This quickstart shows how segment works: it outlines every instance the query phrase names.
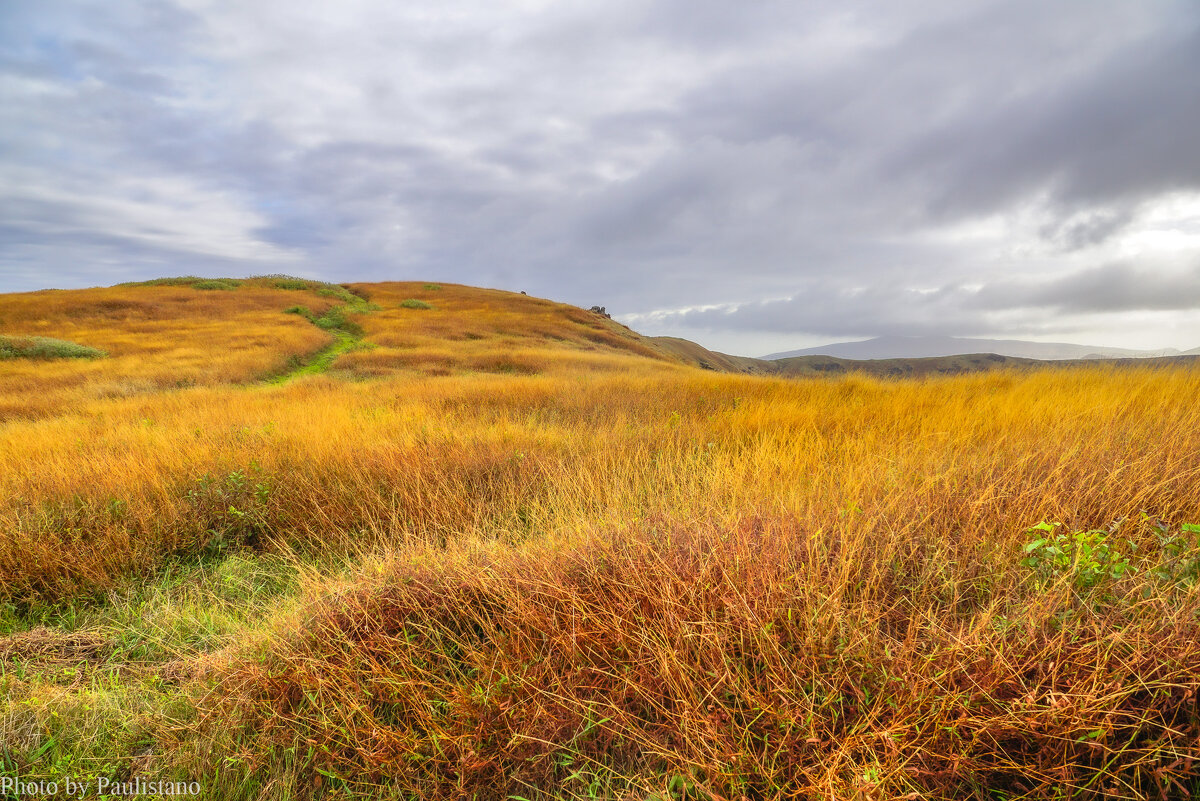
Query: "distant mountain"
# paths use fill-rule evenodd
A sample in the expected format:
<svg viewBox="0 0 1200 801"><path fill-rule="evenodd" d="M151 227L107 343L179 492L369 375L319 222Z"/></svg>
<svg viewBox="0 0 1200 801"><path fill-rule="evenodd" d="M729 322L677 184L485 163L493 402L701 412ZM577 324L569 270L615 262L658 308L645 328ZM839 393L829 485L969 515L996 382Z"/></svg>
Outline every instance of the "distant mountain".
<svg viewBox="0 0 1200 801"><path fill-rule="evenodd" d="M1186 351L1184 351L1182 355L1200 355L1200 346Z"/></svg>
<svg viewBox="0 0 1200 801"><path fill-rule="evenodd" d="M1177 349L1167 349L1154 351L1080 345L1065 343L1047 343L1027 341L928 336L924 337L881 337L860 341L844 342L766 355L764 359L773 360L812 355L819 355L850 359L928 358L971 354L992 353L1010 357L1047 360L1156 357L1180 355ZM1197 348L1189 354L1200 354L1200 348Z"/></svg>

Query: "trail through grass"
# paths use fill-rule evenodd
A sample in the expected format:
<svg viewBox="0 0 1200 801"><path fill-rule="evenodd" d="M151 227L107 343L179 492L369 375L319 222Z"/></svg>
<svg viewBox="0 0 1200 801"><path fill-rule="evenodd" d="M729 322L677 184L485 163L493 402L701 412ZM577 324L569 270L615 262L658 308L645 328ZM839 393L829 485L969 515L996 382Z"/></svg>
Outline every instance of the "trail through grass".
<svg viewBox="0 0 1200 801"><path fill-rule="evenodd" d="M343 330L332 330L335 340L293 368L282 374L268 379L268 383L281 384L303 375L312 375L326 372L337 358L343 354L354 349L362 342L361 338Z"/></svg>
<svg viewBox="0 0 1200 801"><path fill-rule="evenodd" d="M295 366L282 374L269 379L269 383L281 384L300 376L318 374L327 371L340 355L363 346L363 330L361 325L349 316L371 313L379 308L339 286L333 289L323 286L317 290L317 294L327 297L335 297L346 302L330 308L319 316L306 306L298 305L287 308L284 313L300 315L315 326L332 334L336 339L306 359L298 359ZM285 288L294 289L308 288L284 283Z"/></svg>

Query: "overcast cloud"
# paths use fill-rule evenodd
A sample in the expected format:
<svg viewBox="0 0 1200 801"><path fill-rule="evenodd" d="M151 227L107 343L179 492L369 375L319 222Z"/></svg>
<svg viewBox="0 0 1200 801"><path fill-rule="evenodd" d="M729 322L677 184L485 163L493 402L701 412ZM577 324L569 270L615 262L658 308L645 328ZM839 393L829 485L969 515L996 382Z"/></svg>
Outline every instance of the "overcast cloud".
<svg viewBox="0 0 1200 801"><path fill-rule="evenodd" d="M684 335L716 348L750 355L879 334L938 334L1051 339L1130 347L1196 347L1200 334L1200 5L1192 0L1014 0L887 3L699 0L566 0L305 3L296 1L0 2L0 291L86 286L167 275L247 275L280 272L337 281L415 279L494 286L584 305L600 304L643 333Z"/></svg>

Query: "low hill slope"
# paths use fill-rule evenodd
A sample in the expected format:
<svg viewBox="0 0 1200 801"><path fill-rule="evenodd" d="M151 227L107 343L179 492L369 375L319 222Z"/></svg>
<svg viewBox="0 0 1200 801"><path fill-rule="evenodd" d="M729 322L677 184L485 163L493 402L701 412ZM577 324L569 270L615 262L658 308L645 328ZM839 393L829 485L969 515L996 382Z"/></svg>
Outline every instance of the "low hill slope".
<svg viewBox="0 0 1200 801"><path fill-rule="evenodd" d="M760 375L779 372L778 365L765 360L748 357L735 356L709 350L694 342L684 339L666 336L649 338L652 345L661 351L686 364L710 370Z"/></svg>
<svg viewBox="0 0 1200 801"><path fill-rule="evenodd" d="M0 295L0 336L13 343L60 342L58 353L101 355L105 358L32 358L47 349L10 347L11 357L0 359L0 420L41 417L80 408L93 401L187 387L282 381L322 371L353 380L399 376L422 377L475 373L563 375L581 370L653 373L687 366L718 372L789 377L813 377L856 372L882 378L952 374L1002 368L1080 364L1080 360L1051 362L981 353L945 357L859 360L814 355L768 360L720 354L688 340L669 337L645 337L606 316L566 304L505 291L448 284L396 282L335 285L280 275L247 279L174 278L86 290L56 290ZM1164 364L1189 363L1196 357L1181 356L1161 359L1114 360L1109 363Z"/></svg>
<svg viewBox="0 0 1200 801"><path fill-rule="evenodd" d="M564 304L511 292L449 284L440 285L413 281L349 285L352 290L369 298L374 311L360 319L368 347L351 353L339 360L338 369L362 377L377 377L398 371L434 375L473 372L534 374L582 366L597 369L626 369L634 366L630 359L677 362L647 338L602 315Z"/></svg>
<svg viewBox="0 0 1200 801"><path fill-rule="evenodd" d="M62 339L86 352L105 353L104 359L0 358L0 420L43 416L81 407L89 402L193 386L251 383L329 369L347 378L371 378L390 374L441 375L464 372L536 373L580 366L595 369L658 369L684 361L617 322L573 306L503 291L416 282L338 285L279 276L246 279L175 278L84 290L48 290L0 295L0 334L15 343Z"/></svg>
<svg viewBox="0 0 1200 801"><path fill-rule="evenodd" d="M330 335L299 317L281 312L300 301L322 314L341 299L319 296L317 290L334 291L316 282L287 283L276 278L226 283L189 278L141 284L78 290L48 290L0 295L0 333L14 338L42 337L62 340L106 353L106 358L45 360L9 359L0 361L0 419L40 416L100 399L136 395L170 388L249 381L276 372L324 347ZM280 286L304 286L312 289L287 289Z"/></svg>

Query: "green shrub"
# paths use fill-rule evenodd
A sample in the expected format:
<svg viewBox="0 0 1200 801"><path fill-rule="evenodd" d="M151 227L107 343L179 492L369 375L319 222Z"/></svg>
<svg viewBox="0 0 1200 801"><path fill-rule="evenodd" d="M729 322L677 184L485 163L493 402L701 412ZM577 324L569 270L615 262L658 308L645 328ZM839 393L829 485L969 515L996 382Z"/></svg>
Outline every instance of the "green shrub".
<svg viewBox="0 0 1200 801"><path fill-rule="evenodd" d="M297 314L311 321L315 320L313 313L307 306L299 305L294 305L284 310L284 313L291 314Z"/></svg>
<svg viewBox="0 0 1200 801"><path fill-rule="evenodd" d="M1149 524L1155 538L1159 557L1151 567L1150 574L1159 581L1169 584L1178 584L1188 587L1200 581L1200 524L1182 524L1177 532L1173 532L1168 525L1143 513L1142 520Z"/></svg>
<svg viewBox="0 0 1200 801"><path fill-rule="evenodd" d="M438 284L424 284L422 289L429 291L437 291L443 288Z"/></svg>
<svg viewBox="0 0 1200 801"><path fill-rule="evenodd" d="M1095 530L1068 532L1057 531L1061 524L1043 522L1029 529L1028 533L1036 537L1023 548L1027 555L1022 564L1035 572L1042 581L1049 581L1065 575L1070 576L1078 590L1088 590L1105 580L1118 579L1132 568L1129 557L1111 531Z"/></svg>
<svg viewBox="0 0 1200 801"><path fill-rule="evenodd" d="M37 336L19 337L0 335L0 360L19 358L38 359L43 360L65 358L101 358L107 355L105 351L63 340Z"/></svg>
<svg viewBox="0 0 1200 801"><path fill-rule="evenodd" d="M339 330L354 336L360 336L364 333L362 327L355 321L348 318L344 307L333 307L320 317L313 320L314 324L325 330Z"/></svg>
<svg viewBox="0 0 1200 801"><path fill-rule="evenodd" d="M404 308L426 310L434 308L429 304L420 300L410 298L403 301L400 306Z"/></svg>
<svg viewBox="0 0 1200 801"><path fill-rule="evenodd" d="M323 297L334 298L346 303L354 304L360 301L358 297L343 288L330 285L325 285L317 290L316 295Z"/></svg>
<svg viewBox="0 0 1200 801"><path fill-rule="evenodd" d="M206 554L217 554L232 548L255 547L272 531L269 519L270 482L261 477L261 468L252 462L250 477L244 470L234 470L221 479L207 474L185 493L186 500L192 508L192 518L202 533L194 549Z"/></svg>

